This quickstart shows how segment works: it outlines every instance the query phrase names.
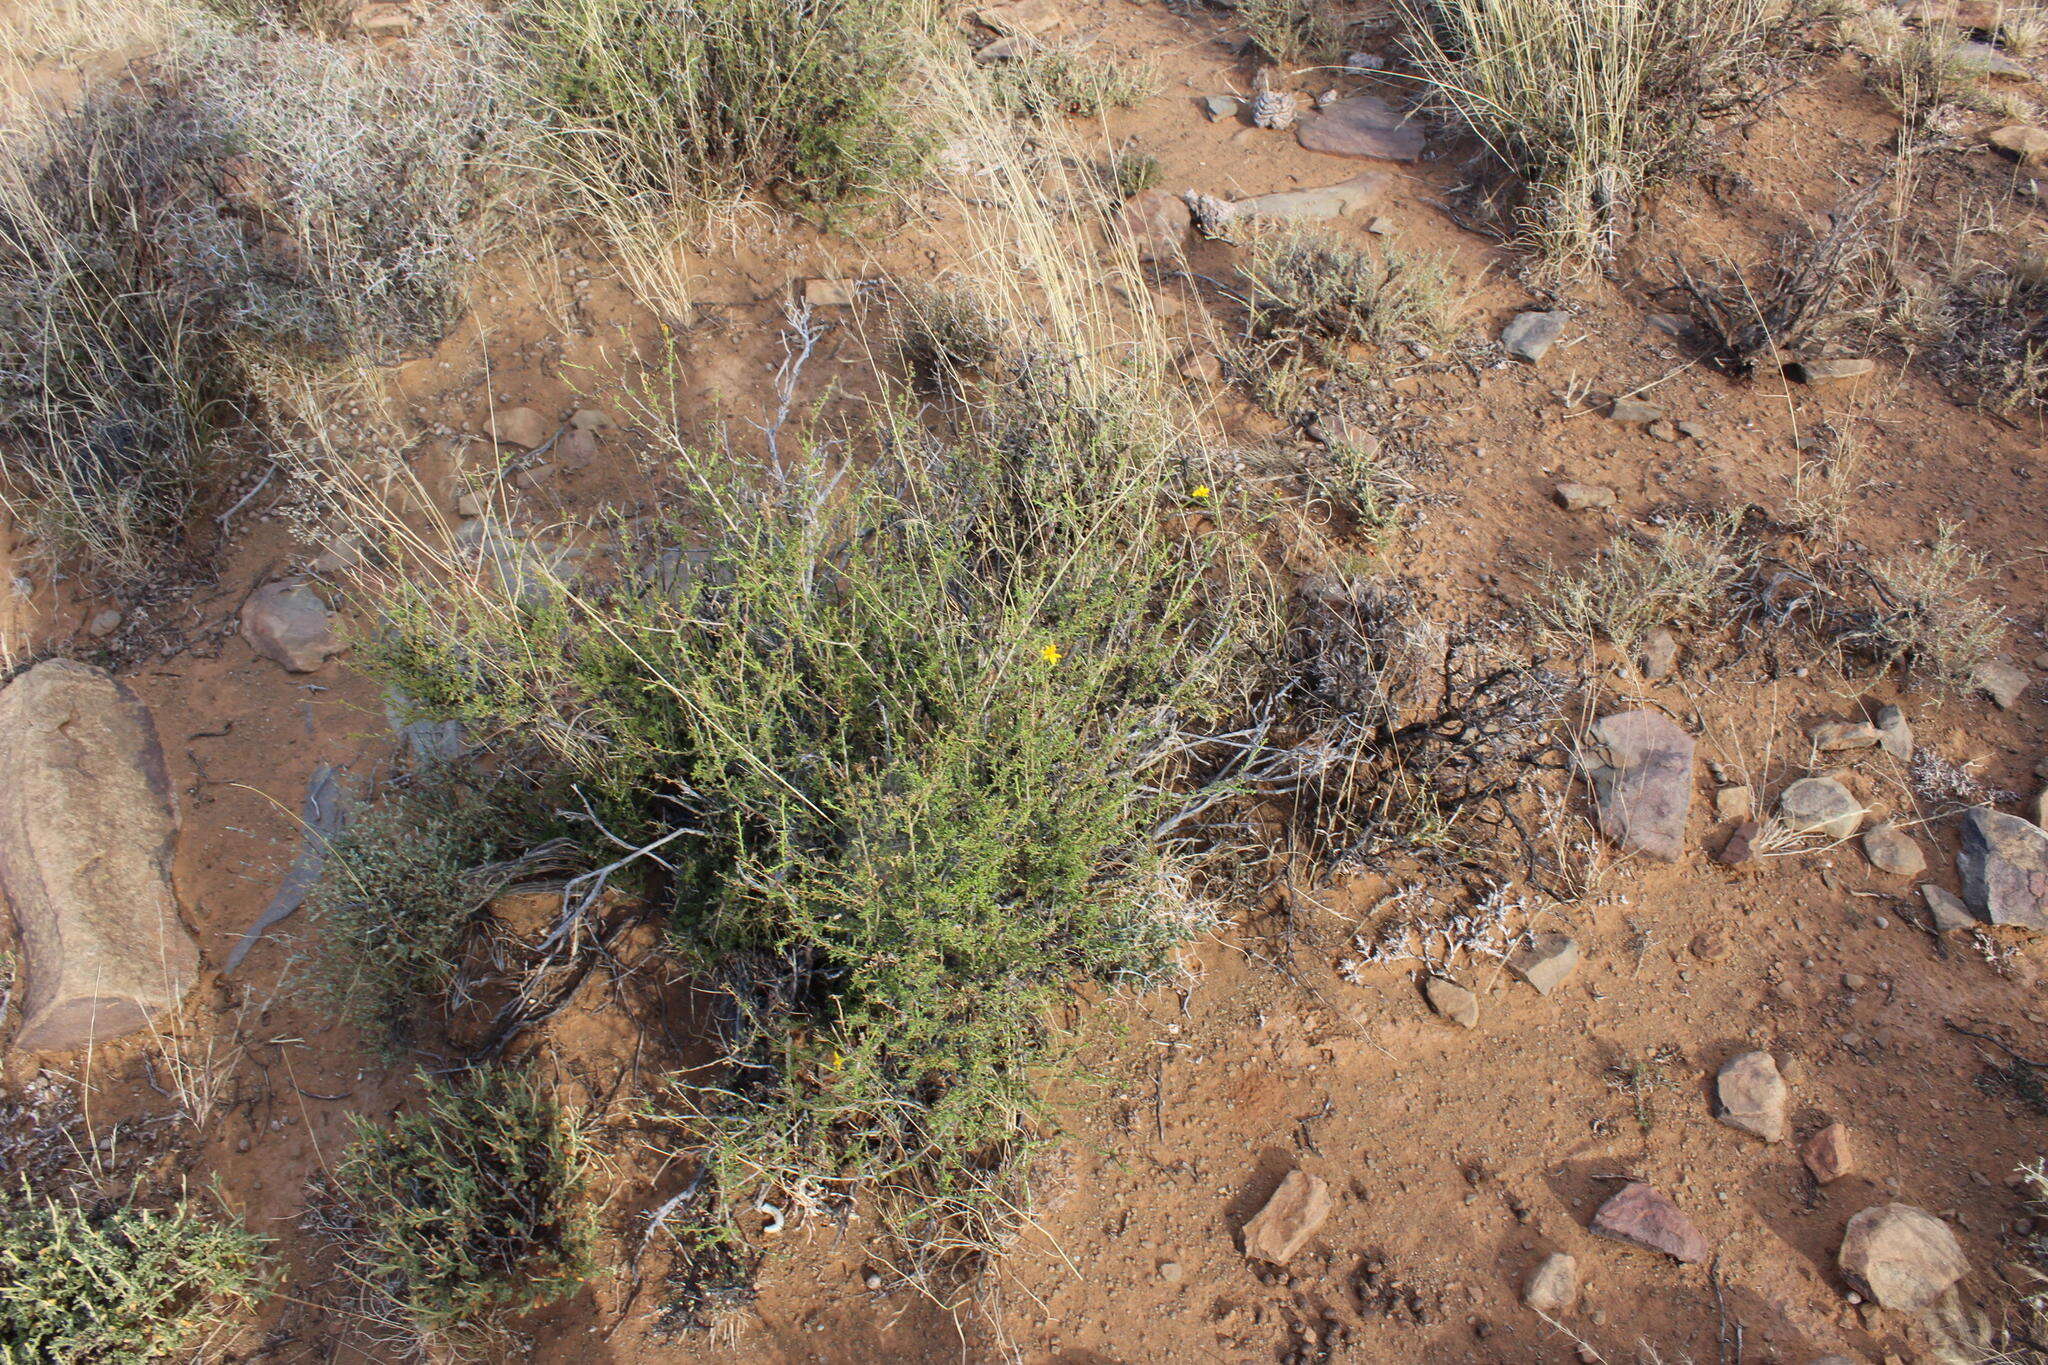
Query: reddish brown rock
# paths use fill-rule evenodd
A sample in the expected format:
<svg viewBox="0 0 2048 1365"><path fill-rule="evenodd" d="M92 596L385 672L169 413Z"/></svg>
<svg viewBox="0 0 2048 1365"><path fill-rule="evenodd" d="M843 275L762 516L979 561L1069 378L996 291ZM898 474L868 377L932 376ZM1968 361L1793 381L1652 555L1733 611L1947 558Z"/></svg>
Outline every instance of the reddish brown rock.
<svg viewBox="0 0 2048 1365"><path fill-rule="evenodd" d="M1789 1099L1789 1091L1772 1056L1764 1052L1750 1052L1736 1056L1723 1066L1715 1080L1722 1122L1771 1142L1782 1141L1786 1134L1786 1110Z"/></svg>
<svg viewBox="0 0 2048 1365"><path fill-rule="evenodd" d="M1145 261L1178 259L1184 252L1192 224L1191 210L1179 195L1156 189L1141 191L1127 201L1121 212L1121 222L1125 236L1130 240L1140 259Z"/></svg>
<svg viewBox="0 0 2048 1365"><path fill-rule="evenodd" d="M1704 1237L1670 1199L1644 1182L1630 1183L1604 1203L1595 1214L1590 1228L1596 1233L1669 1255L1683 1262L1695 1263L1706 1259L1711 1251Z"/></svg>
<svg viewBox="0 0 2048 1365"><path fill-rule="evenodd" d="M1425 129L1399 109L1377 97L1364 95L1335 101L1315 117L1302 123L1297 132L1297 140L1304 149L1336 155L1369 158L1410 163L1420 158L1427 140Z"/></svg>
<svg viewBox="0 0 2048 1365"><path fill-rule="evenodd" d="M1595 723L1588 735L1589 773L1595 792L1599 828L1618 847L1669 862L1681 858L1693 790L1694 739L1662 712L1646 709L1606 716Z"/></svg>
<svg viewBox="0 0 2048 1365"><path fill-rule="evenodd" d="M0 692L0 888L19 932L26 982L16 1047L63 1052L132 1032L181 1001L199 966L195 941L181 920L169 870L177 818L161 749L149 711L127 687L100 669L67 660L49 660L29 669Z"/></svg>
<svg viewBox="0 0 2048 1365"><path fill-rule="evenodd" d="M303 580L291 579L265 584L250 595L240 611L241 634L252 649L294 673L312 672L345 648L335 628L335 616L319 593Z"/></svg>
<svg viewBox="0 0 2048 1365"><path fill-rule="evenodd" d="M1856 1166L1848 1128L1836 1121L1813 1135L1802 1148L1802 1159L1818 1183L1825 1185L1854 1173Z"/></svg>
<svg viewBox="0 0 2048 1365"><path fill-rule="evenodd" d="M1321 1226L1334 1206L1325 1181L1296 1169L1289 1173L1259 1213L1243 1226L1245 1256L1282 1266L1292 1259Z"/></svg>

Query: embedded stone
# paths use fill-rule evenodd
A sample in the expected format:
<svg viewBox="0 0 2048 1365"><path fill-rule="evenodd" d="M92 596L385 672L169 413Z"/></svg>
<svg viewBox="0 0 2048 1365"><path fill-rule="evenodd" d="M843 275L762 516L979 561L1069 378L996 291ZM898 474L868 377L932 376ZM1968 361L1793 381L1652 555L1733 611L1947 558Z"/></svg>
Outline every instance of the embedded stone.
<svg viewBox="0 0 2048 1365"><path fill-rule="evenodd" d="M1582 957L1580 947L1571 936L1555 932L1540 932L1532 935L1529 943L1510 954L1506 964L1542 995L1547 995L1574 971Z"/></svg>
<svg viewBox="0 0 2048 1365"><path fill-rule="evenodd" d="M1962 899L1969 908L1996 925L2014 925L2038 931L2048 929L2048 832L2022 818L1979 806L1966 812L1961 820L1961 842L1955 859L1962 879Z"/></svg>
<svg viewBox="0 0 2048 1365"><path fill-rule="evenodd" d="M1333 155L1368 158L1398 162L1418 161L1427 142L1426 130L1403 111L1376 96L1362 95L1333 101L1316 116L1299 124L1296 139L1304 149Z"/></svg>
<svg viewBox="0 0 2048 1365"><path fill-rule="evenodd" d="M1807 777L1793 783L1779 796L1778 817L1792 835L1819 833L1835 840L1846 840L1856 833L1866 813L1861 803L1840 783L1831 778Z"/></svg>
<svg viewBox="0 0 2048 1365"><path fill-rule="evenodd" d="M1607 716L1597 721L1588 735L1595 764L1588 772L1595 790L1599 828L1616 846L1666 861L1675 861L1683 854L1686 823L1692 798L1694 739L1662 712L1646 709Z"/></svg>
<svg viewBox="0 0 2048 1365"><path fill-rule="evenodd" d="M1715 1080L1721 1121L1771 1143L1782 1141L1786 1135L1786 1110L1789 1100L1789 1090L1771 1054L1758 1051L1738 1055L1723 1066Z"/></svg>
<svg viewBox="0 0 2048 1365"><path fill-rule="evenodd" d="M1895 1203L1865 1209L1850 1218L1838 1256L1838 1267L1855 1282L1863 1286L1882 1307L1912 1314L1928 1307L1968 1272L1968 1263L1953 1232L1942 1221L1918 1207Z"/></svg>
<svg viewBox="0 0 2048 1365"><path fill-rule="evenodd" d="M1533 311L1519 314L1503 329L1500 339L1503 349L1512 357L1533 363L1540 362L1560 337L1570 315L1562 311Z"/></svg>
<svg viewBox="0 0 2048 1365"><path fill-rule="evenodd" d="M1522 1300L1525 1305L1538 1313L1556 1315L1569 1312L1575 1302L1577 1293L1577 1269L1575 1257L1558 1251L1546 1257L1530 1275L1524 1286Z"/></svg>
<svg viewBox="0 0 2048 1365"><path fill-rule="evenodd" d="M1856 1164L1847 1126L1835 1121L1817 1132L1802 1146L1802 1160L1819 1184L1828 1184L1854 1173Z"/></svg>
<svg viewBox="0 0 2048 1365"><path fill-rule="evenodd" d="M1325 1181L1297 1169L1290 1172L1259 1212L1243 1228L1245 1256L1275 1265L1285 1265L1294 1257L1322 1225L1334 1205Z"/></svg>
<svg viewBox="0 0 2048 1365"><path fill-rule="evenodd" d="M1862 848L1870 863L1879 870L1895 876L1916 876L1926 869L1926 857L1917 842L1888 822L1873 826L1862 835Z"/></svg>
<svg viewBox="0 0 2048 1365"><path fill-rule="evenodd" d="M1475 1028L1479 1020L1478 1000L1471 991L1444 978L1431 976L1424 983L1425 996L1432 1009L1441 1016L1467 1029Z"/></svg>
<svg viewBox="0 0 2048 1365"><path fill-rule="evenodd" d="M276 580L257 589L243 604L240 614L240 634L253 650L293 673L312 672L345 648L335 627L335 616L317 590L303 580Z"/></svg>
<svg viewBox="0 0 2048 1365"><path fill-rule="evenodd" d="M1677 1206L1666 1196L1645 1182L1630 1183L1603 1203L1592 1219L1591 1230L1598 1234L1672 1256L1681 1262L1694 1263L1707 1259L1711 1249L1706 1240Z"/></svg>

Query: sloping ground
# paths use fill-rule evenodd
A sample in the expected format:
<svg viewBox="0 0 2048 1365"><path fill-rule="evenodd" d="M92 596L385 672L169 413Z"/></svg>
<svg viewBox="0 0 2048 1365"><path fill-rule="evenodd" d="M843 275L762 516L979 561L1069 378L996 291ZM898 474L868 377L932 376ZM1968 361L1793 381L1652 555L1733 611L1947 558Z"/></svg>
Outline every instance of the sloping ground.
<svg viewBox="0 0 2048 1365"><path fill-rule="evenodd" d="M883 1272L859 1222L747 1215L771 1257L758 1299L708 1335L660 1331L658 1269L607 1278L527 1322L533 1360L1441 1361L1942 1359L1929 1322L1862 1302L1836 1268L1845 1225L1861 1208L1902 1201L1943 1217L1970 1261L1959 1302L1998 1321L2017 1311L2029 1216L2009 1177L2040 1152L2043 1111L1998 1073L2018 1054L2043 1058L2040 944L2025 936L1933 933L1917 882L1955 888L1953 821L1913 828L1931 869L1922 879L1878 872L1855 844L1784 848L1733 868L1712 861L1734 824L1715 817L1710 770L1768 800L1800 773L1844 768L1858 798L1905 816L1935 814L1931 791L1880 749L1812 756L1808 730L1898 702L1925 748L2009 794L2037 790L2044 704L2034 686L2009 711L1839 669L1730 607L1683 638L1676 672L1652 682L1609 660L1586 718L1647 706L1698 735L1698 788L1678 865L1621 855L1579 834L1563 853L1586 892L1533 924L1577 939L1583 965L1546 996L1484 956L1460 964L1479 1011L1470 1031L1430 1011L1412 963L1351 967L1406 867L1256 903L1191 953L1186 985L1114 1005L1115 1029L1074 1011L1080 1079L1059 1083L1035 1220L974 1302L948 1311ZM198 1185L214 1179L285 1256L289 1288L223 1359L386 1358L322 1293L318 1245L299 1231L308 1183L348 1140L347 1114L386 1115L414 1091L304 995L305 925L290 922L231 978L216 973L293 858L299 798L320 763L370 780L397 752L379 692L342 658L306 675L287 675L236 636L241 602L309 554L260 497L241 513L213 581L130 611L103 640L87 628L105 605L44 586L13 649L107 660L154 710L183 817L175 877L211 975L162 1040L132 1040L83 1059L7 1058L10 1092L43 1067L84 1082L92 1121ZM1805 440L1827 423L1859 432L1867 454L1842 514L1842 542L1881 554L1930 540L1946 519L1993 560L2019 659L2042 648L2038 413L1999 419L1954 402L1922 369L1888 357L1865 379L1826 387L1724 377L1650 321L1672 304L1604 282L1570 291L1564 341L1533 367L1485 345L1416 360L1393 382L1378 437L1413 491L1387 560L1434 621L1490 622L1543 591L1544 571L1686 509L1787 508ZM1104 143L1158 157L1162 186L1236 197L1335 183L1368 166L1388 176L1382 195L1339 230L1446 255L1472 294L1463 318L1481 339L1551 297L1523 285L1515 256L1446 216L1472 150L1446 138L1412 166L1353 161L1303 150L1291 135L1205 117L1198 97L1251 87L1225 15L1149 4L1063 5L1098 55L1156 63L1165 93L1107 120ZM470 326L389 378L422 486L438 491L494 405L564 418L661 335L596 255L496 262ZM1885 169L1898 123L1841 55L1723 147L1721 193L1690 182L1665 199L1631 252L1652 280L1665 251L1752 253ZM854 237L825 237L777 216L744 223L731 248L693 261L702 320L681 336L691 400L766 421L788 287L799 278L918 278L956 246L944 216L906 214ZM682 1185L681 1171L638 1145L622 1097L692 1053L694 997L641 944L622 973L523 1043L574 1101L607 1106L607 1222L623 1260L645 1211ZM630 438L614 431L513 494L534 521L595 508L646 511ZM1647 1181L1680 1205L1712 1250L1690 1266L1588 1231L1596 1207L1630 1180ZM1790 1138L1769 1144L1716 1120L1712 1077L1728 1059L1769 1051L1789 1087ZM1246 1258L1242 1227L1294 1169L1326 1181L1334 1207L1285 1268ZM1549 1322L1520 1303L1526 1277L1554 1250L1577 1258L1579 1299ZM1982 147L1953 153L1929 185L2009 192L2010 167ZM1810 1134L1838 1121L1851 1131L1856 1171L1822 1186L1799 1156ZM836 308L811 380L821 390L866 354L850 312ZM1652 400L1681 431L1615 421L1589 394ZM1612 508L1569 513L1553 495L1563 481L1614 489ZM1272 428L1237 397L1218 396L1219 416L1244 433ZM1938 235L1966 208L1960 192L1935 195L1926 230ZM1194 275L1227 278L1230 247L1196 245ZM2041 238L2039 200L2020 196L2008 232Z"/></svg>

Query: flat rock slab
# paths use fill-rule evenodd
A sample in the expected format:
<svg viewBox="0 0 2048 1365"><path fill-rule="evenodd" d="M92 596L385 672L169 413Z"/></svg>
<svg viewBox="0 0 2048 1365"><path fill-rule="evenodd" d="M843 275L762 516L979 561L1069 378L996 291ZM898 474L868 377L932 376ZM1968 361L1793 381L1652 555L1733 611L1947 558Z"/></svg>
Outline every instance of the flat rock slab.
<svg viewBox="0 0 2048 1365"><path fill-rule="evenodd" d="M1429 1004L1438 1015L1467 1029L1475 1028L1479 1020L1478 998L1471 991L1444 978L1431 976L1424 982L1424 992Z"/></svg>
<svg viewBox="0 0 2048 1365"><path fill-rule="evenodd" d="M2038 931L2048 930L2048 832L2022 818L1980 806L1965 813L1961 823L1961 840L1956 859L1962 882L1962 900L1972 910L1998 925L2014 925Z"/></svg>
<svg viewBox="0 0 2048 1365"><path fill-rule="evenodd" d="M2024 696L2031 679L2026 671L2008 659L1995 658L1981 662L1971 671L1970 680L1974 687L1990 698L2001 710L2012 710Z"/></svg>
<svg viewBox="0 0 2048 1365"><path fill-rule="evenodd" d="M49 660L35 666L0 691L0 886L20 934L26 979L21 1020L13 1045L29 1050L65 1051L132 1032L181 1002L198 969L197 943L180 918L170 873L176 814L159 741L148 709L128 688L101 669L66 660Z"/></svg>
<svg viewBox="0 0 2048 1365"><path fill-rule="evenodd" d="M1578 944L1570 936L1555 932L1540 932L1532 935L1529 943L1509 955L1507 965L1542 995L1547 995L1573 972L1580 962L1581 952Z"/></svg>
<svg viewBox="0 0 2048 1365"><path fill-rule="evenodd" d="M1839 782L1827 777L1809 777L1795 781L1780 795L1778 815L1788 832L1797 835L1817 833L1838 841L1853 837L1861 825L1866 813L1862 803Z"/></svg>
<svg viewBox="0 0 2048 1365"><path fill-rule="evenodd" d="M1920 888L1937 933L1948 933L1976 928L1982 923L1962 900L1944 888L1931 883L1923 883Z"/></svg>
<svg viewBox="0 0 2048 1365"><path fill-rule="evenodd" d="M1894 1203L1865 1209L1850 1218L1837 1259L1842 1272L1865 1287L1883 1308L1910 1313L1926 1309L1968 1271L1968 1263L1954 1234L1940 1219L1914 1206Z"/></svg>
<svg viewBox="0 0 2048 1365"><path fill-rule="evenodd" d="M1711 1252L1705 1238L1670 1199L1645 1182L1630 1183L1606 1201L1594 1215L1591 1228L1595 1233L1666 1254L1685 1263L1704 1261Z"/></svg>
<svg viewBox="0 0 2048 1365"><path fill-rule="evenodd" d="M1915 840L1889 823L1881 823L1864 832L1861 842L1867 859L1878 870L1897 876L1917 876L1926 869L1925 855Z"/></svg>
<svg viewBox="0 0 2048 1365"><path fill-rule="evenodd" d="M1721 1121L1771 1143L1782 1141L1787 1133L1786 1112L1790 1093L1772 1055L1758 1051L1737 1055L1723 1066L1715 1079Z"/></svg>
<svg viewBox="0 0 2048 1365"><path fill-rule="evenodd" d="M1533 311L1519 314L1507 324L1500 335L1500 344L1510 356L1532 363L1540 362L1559 339L1571 315L1562 311Z"/></svg>
<svg viewBox="0 0 2048 1365"><path fill-rule="evenodd" d="M1243 1228L1245 1256L1283 1266L1295 1256L1324 1222L1334 1205L1325 1181L1296 1169L1290 1172L1259 1212Z"/></svg>
<svg viewBox="0 0 2048 1365"><path fill-rule="evenodd" d="M1427 141L1426 130L1410 116L1386 101L1373 96L1366 95L1337 100L1326 107L1319 115L1300 123L1296 136L1303 149L1331 154L1403 162L1418 161Z"/></svg>
<svg viewBox="0 0 2048 1365"><path fill-rule="evenodd" d="M1234 218L1250 217L1270 221L1311 222L1330 220L1349 215L1376 202L1382 197L1389 182L1385 174L1367 172L1330 186L1265 194L1232 204Z"/></svg>
<svg viewBox="0 0 2048 1365"><path fill-rule="evenodd" d="M1599 828L1618 847L1670 862L1682 857L1693 788L1694 739L1660 711L1640 710L1607 716L1596 722L1589 734L1595 761L1588 772L1595 790Z"/></svg>

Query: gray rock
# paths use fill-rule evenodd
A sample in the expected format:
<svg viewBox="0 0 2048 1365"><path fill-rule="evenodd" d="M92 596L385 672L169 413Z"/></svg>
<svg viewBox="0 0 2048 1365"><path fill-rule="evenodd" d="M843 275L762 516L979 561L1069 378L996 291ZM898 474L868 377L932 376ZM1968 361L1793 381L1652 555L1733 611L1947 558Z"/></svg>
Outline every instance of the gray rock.
<svg viewBox="0 0 2048 1365"><path fill-rule="evenodd" d="M1917 876L1926 869L1926 857L1917 842L1888 822L1876 824L1862 835L1862 849L1872 865L1879 870L1895 876Z"/></svg>
<svg viewBox="0 0 2048 1365"><path fill-rule="evenodd" d="M1821 724L1813 729L1810 736L1814 748L1820 752L1836 752L1875 747L1884 738L1877 726L1864 722L1838 721Z"/></svg>
<svg viewBox="0 0 2048 1365"><path fill-rule="evenodd" d="M478 568L488 575L507 598L524 607L536 607L553 597L577 572L585 556L582 551L523 537L495 519L487 517L465 522L454 536L457 547L473 558Z"/></svg>
<svg viewBox="0 0 2048 1365"><path fill-rule="evenodd" d="M1795 382L1808 385L1815 385L1846 381L1866 376L1876 369L1875 361L1865 358L1842 358L1838 359L1816 359L1791 362L1784 367L1784 373Z"/></svg>
<svg viewBox="0 0 2048 1365"><path fill-rule="evenodd" d="M0 888L19 933L25 981L16 1046L27 1050L66 1051L133 1032L182 1001L199 968L196 941L182 922L170 872L177 817L161 747L149 710L127 687L102 670L68 660L45 660L0 689Z"/></svg>
<svg viewBox="0 0 2048 1365"><path fill-rule="evenodd" d="M1982 923L1957 896L1941 887L1930 883L1923 883L1920 888L1937 933L1949 933L1979 927Z"/></svg>
<svg viewBox="0 0 2048 1365"><path fill-rule="evenodd" d="M1969 908L1996 925L2015 925L2039 931L2048 930L2048 833L2025 819L1979 806L1965 813L1961 823L1961 842L1955 859L1962 879L1962 899Z"/></svg>
<svg viewBox="0 0 2048 1365"><path fill-rule="evenodd" d="M1324 1180L1299 1170L1290 1171L1268 1201L1243 1228L1245 1256L1275 1265L1286 1265L1322 1225L1334 1205Z"/></svg>
<svg viewBox="0 0 2048 1365"><path fill-rule="evenodd" d="M1953 1232L1942 1221L1917 1207L1896 1203L1866 1208L1850 1218L1837 1261L1844 1274L1867 1289L1881 1307L1912 1314L1928 1307L1968 1272L1968 1263Z"/></svg>
<svg viewBox="0 0 2048 1365"><path fill-rule="evenodd" d="M1758 1051L1738 1055L1725 1064L1716 1077L1716 1089L1722 1122L1756 1136L1768 1143L1781 1142L1787 1134L1786 1111L1789 1099L1789 1090L1771 1054Z"/></svg>
<svg viewBox="0 0 2048 1365"><path fill-rule="evenodd" d="M1522 1302L1536 1312L1551 1316L1557 1316L1569 1312L1575 1303L1577 1294L1577 1267L1575 1258L1566 1253L1556 1252L1545 1258L1530 1275L1523 1289Z"/></svg>
<svg viewBox="0 0 2048 1365"><path fill-rule="evenodd" d="M1213 95L1203 98L1202 105L1204 112L1209 121L1216 122L1238 117L1243 106L1237 98Z"/></svg>
<svg viewBox="0 0 2048 1365"><path fill-rule="evenodd" d="M2030 682L2029 674L2008 659L1994 658L1982 662L1973 669L1970 676L1971 683L2004 710L2010 710L2021 700Z"/></svg>
<svg viewBox="0 0 2048 1365"><path fill-rule="evenodd" d="M1479 1017L1477 998L1471 991L1444 978L1431 976L1425 979L1424 988L1425 996L1433 1010L1441 1016L1467 1029L1476 1028Z"/></svg>
<svg viewBox="0 0 2048 1365"><path fill-rule="evenodd" d="M1864 807L1841 783L1827 777L1807 777L1792 783L1779 797L1778 816L1789 832L1796 835L1818 833L1835 840L1847 840L1858 831L1866 813Z"/></svg>
<svg viewBox="0 0 2048 1365"><path fill-rule="evenodd" d="M1589 731L1589 776L1595 791L1599 828L1618 847L1670 862L1682 856L1693 785L1694 739L1669 718L1659 711L1641 710L1604 717Z"/></svg>
<svg viewBox="0 0 2048 1365"><path fill-rule="evenodd" d="M1426 129L1403 112L1377 96L1361 95L1334 101L1315 117L1300 124L1296 140L1307 150L1342 156L1370 158L1398 162L1418 161L1427 142Z"/></svg>
<svg viewBox="0 0 2048 1365"><path fill-rule="evenodd" d="M295 673L312 672L345 648L335 629L335 616L319 593L303 580L289 579L262 585L244 602L240 614L241 637L258 653Z"/></svg>
<svg viewBox="0 0 2048 1365"><path fill-rule="evenodd" d="M615 422L611 415L603 410L591 409L578 409L570 416L569 425L573 431L592 432L609 429L615 427Z"/></svg>
<svg viewBox="0 0 2048 1365"><path fill-rule="evenodd" d="M1642 424L1660 420L1665 416L1665 410L1659 405L1631 397L1624 396L1613 400L1608 413L1611 420L1622 423Z"/></svg>
<svg viewBox="0 0 2048 1365"><path fill-rule="evenodd" d="M1646 1183L1638 1182L1627 1185L1606 1201L1594 1215L1591 1225L1592 1232L1669 1255L1687 1264L1706 1260L1711 1248L1697 1229L1669 1198Z"/></svg>
<svg viewBox="0 0 2048 1365"><path fill-rule="evenodd" d="M1902 762L1909 762L1914 754L1915 736L1902 709L1895 705L1885 705L1878 713L1876 724L1880 736L1879 745L1885 753Z"/></svg>
<svg viewBox="0 0 2048 1365"><path fill-rule="evenodd" d="M1574 971L1581 959L1581 950L1575 940L1567 935L1555 932L1541 932L1531 935L1530 942L1509 955L1507 965L1542 995L1547 995Z"/></svg>
<svg viewBox="0 0 2048 1365"><path fill-rule="evenodd" d="M1269 221L1325 221L1349 215L1376 202L1383 197L1389 182L1383 173L1367 172L1329 186L1263 195L1240 201L1231 206L1233 218L1249 217Z"/></svg>
<svg viewBox="0 0 2048 1365"><path fill-rule="evenodd" d="M1565 510L1579 512L1612 508L1616 502L1616 494L1610 487L1572 482L1559 483L1554 490L1554 497Z"/></svg>
<svg viewBox="0 0 2048 1365"><path fill-rule="evenodd" d="M1533 363L1540 362L1560 337L1570 315L1564 311L1522 312L1509 322L1500 335L1501 345L1510 356Z"/></svg>
<svg viewBox="0 0 2048 1365"><path fill-rule="evenodd" d="M1983 78L2019 81L2031 80L2031 73L2026 66L2008 56L1991 43L1973 42L1957 42L1950 51L1950 58L1955 65L1967 74Z"/></svg>
<svg viewBox="0 0 2048 1365"><path fill-rule="evenodd" d="M105 608L93 615L86 627L88 633L96 638L106 638L117 630L125 618L121 610L113 608Z"/></svg>
<svg viewBox="0 0 2048 1365"><path fill-rule="evenodd" d="M1670 677L1676 670L1680 650L1679 641L1669 629L1657 628L1649 633L1644 642L1641 657L1642 674L1646 679L1654 681Z"/></svg>

